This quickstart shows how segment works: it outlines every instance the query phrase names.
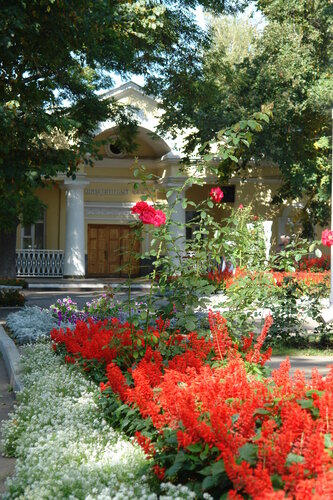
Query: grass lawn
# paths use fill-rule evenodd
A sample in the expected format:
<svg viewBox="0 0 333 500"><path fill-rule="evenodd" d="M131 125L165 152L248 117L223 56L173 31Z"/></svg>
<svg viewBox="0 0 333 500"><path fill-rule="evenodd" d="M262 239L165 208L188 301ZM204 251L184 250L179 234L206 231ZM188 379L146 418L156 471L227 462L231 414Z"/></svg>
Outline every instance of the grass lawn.
<svg viewBox="0 0 333 500"><path fill-rule="evenodd" d="M307 356L333 356L333 347L327 348L321 348L317 346L312 346L305 348L301 348L286 346L278 346L273 348L272 356L298 356L302 357Z"/></svg>

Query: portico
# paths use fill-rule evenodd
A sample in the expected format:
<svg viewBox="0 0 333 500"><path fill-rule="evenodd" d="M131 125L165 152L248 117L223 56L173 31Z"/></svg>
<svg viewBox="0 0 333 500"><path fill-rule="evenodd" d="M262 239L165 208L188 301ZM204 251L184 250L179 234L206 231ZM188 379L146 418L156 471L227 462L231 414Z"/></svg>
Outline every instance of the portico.
<svg viewBox="0 0 333 500"><path fill-rule="evenodd" d="M152 177L148 182L154 197L162 206L173 206L171 230L177 246L169 250L176 260L183 255L186 235L184 225L191 212L183 202L185 196L196 203L208 197L209 184L215 183L214 179L206 179L206 185L189 187L186 191L179 191L186 178L186 174L180 174L182 137L175 139L160 136L156 131L161 111L153 97L144 94L140 86L130 82L105 94L102 99L114 98L125 106L129 104L136 107L137 131L135 138L136 151L128 153L117 146L118 129L114 123L109 122L101 123L96 131L96 140L103 140L99 152L102 157L93 167L82 164L75 179L59 177L50 189L39 190L38 195L47 207L37 227L19 228L17 236L17 275L22 276L65 276L72 277L95 276L121 276L120 268L127 264L123 256L131 240L130 224L136 220L130 210L145 192L140 187L134 173L135 167L143 165ZM232 193L225 198L225 208L252 203L258 213L274 223L265 229L273 228L273 234L277 232L277 219L278 213L274 214L269 203L280 182L278 172L270 166L259 166L253 173L252 177L246 182L235 177L230 182L228 189ZM150 243L145 232L135 250L142 254L149 249ZM139 262L135 269L135 275L143 274L145 270Z"/></svg>

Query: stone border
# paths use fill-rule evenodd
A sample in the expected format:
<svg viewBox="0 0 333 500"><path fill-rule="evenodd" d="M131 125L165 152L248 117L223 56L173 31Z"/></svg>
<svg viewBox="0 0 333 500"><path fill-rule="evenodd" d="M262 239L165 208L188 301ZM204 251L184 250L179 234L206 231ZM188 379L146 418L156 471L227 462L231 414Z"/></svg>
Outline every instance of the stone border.
<svg viewBox="0 0 333 500"><path fill-rule="evenodd" d="M102 291L109 287L109 288L113 288L128 289L128 286L125 284L118 284L114 283L108 284L71 283L66 284L60 283L33 283L28 285L27 290L32 291L48 291L46 290L55 291L73 292L78 291L92 291L97 290ZM131 285L131 289L138 291L148 289L150 289L151 284L135 284L135 283Z"/></svg>
<svg viewBox="0 0 333 500"><path fill-rule="evenodd" d="M12 339L8 336L0 324L0 350L3 356L9 379L9 383L15 393L19 392L23 390L23 384L21 378L21 365L19 352L15 344Z"/></svg>

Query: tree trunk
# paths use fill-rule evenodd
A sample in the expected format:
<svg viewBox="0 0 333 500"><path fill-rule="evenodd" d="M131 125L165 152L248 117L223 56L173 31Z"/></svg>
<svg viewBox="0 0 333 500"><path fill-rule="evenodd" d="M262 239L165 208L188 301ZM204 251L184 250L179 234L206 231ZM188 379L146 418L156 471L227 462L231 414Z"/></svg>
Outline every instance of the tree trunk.
<svg viewBox="0 0 333 500"><path fill-rule="evenodd" d="M8 232L0 230L0 277L5 278L16 278L16 228L13 230Z"/></svg>

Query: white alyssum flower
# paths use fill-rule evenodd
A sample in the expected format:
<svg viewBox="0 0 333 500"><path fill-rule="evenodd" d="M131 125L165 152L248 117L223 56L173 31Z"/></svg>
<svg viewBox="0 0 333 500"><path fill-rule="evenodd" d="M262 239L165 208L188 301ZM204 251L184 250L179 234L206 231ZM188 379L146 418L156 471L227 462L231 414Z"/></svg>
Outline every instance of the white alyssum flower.
<svg viewBox="0 0 333 500"><path fill-rule="evenodd" d="M3 424L3 436L6 453L17 456L16 475L7 480L8 492L2 497L6 499L23 498L27 500L69 499L102 500L115 499L119 500L136 499L154 500L158 498L149 481L149 476L144 476L141 472L147 461L141 449L111 427L104 419L95 402L99 394L98 388L92 383L88 381L72 366L64 365L47 344L38 344L24 348L24 381L25 389L18 396L18 405L8 421ZM167 483L162 485L161 500L195 498L194 494L185 486L177 486Z"/></svg>

